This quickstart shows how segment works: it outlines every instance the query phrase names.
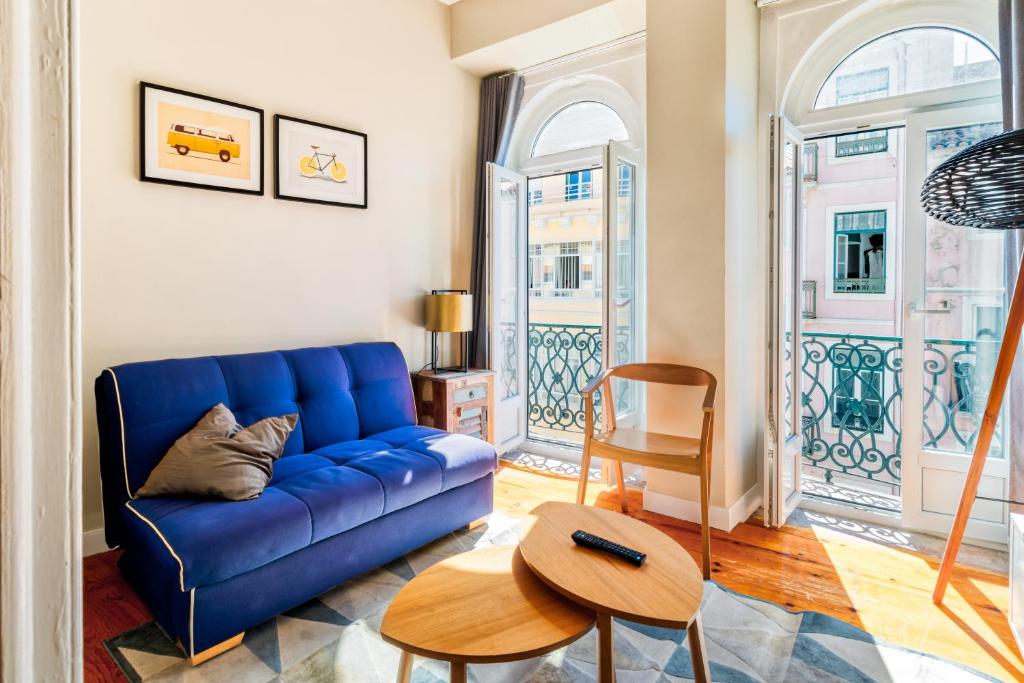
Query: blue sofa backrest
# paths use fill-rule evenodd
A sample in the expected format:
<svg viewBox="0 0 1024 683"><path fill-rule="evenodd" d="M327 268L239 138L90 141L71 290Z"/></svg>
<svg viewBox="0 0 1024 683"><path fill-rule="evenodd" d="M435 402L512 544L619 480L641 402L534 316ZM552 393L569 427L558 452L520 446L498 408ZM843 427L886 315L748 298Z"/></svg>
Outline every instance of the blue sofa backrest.
<svg viewBox="0 0 1024 683"><path fill-rule="evenodd" d="M417 422L408 367L397 345L377 342L272 352L130 363L103 370L95 384L107 544L120 545L119 510L141 485L175 440L188 431L211 408L221 402L231 409L240 423L246 426L265 417L298 412L299 423L285 446L285 455L309 452L329 444L355 439Z"/></svg>

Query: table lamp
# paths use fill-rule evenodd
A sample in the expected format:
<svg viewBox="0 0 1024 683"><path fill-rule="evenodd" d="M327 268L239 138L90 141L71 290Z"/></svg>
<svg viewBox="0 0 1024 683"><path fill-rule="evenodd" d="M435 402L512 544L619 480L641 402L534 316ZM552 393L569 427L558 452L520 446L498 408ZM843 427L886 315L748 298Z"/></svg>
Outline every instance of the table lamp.
<svg viewBox="0 0 1024 683"><path fill-rule="evenodd" d="M433 290L426 298L426 329L431 330L431 369L435 372L468 372L468 334L473 328L472 296L466 290ZM438 368L438 333L460 333L460 357L461 367Z"/></svg>

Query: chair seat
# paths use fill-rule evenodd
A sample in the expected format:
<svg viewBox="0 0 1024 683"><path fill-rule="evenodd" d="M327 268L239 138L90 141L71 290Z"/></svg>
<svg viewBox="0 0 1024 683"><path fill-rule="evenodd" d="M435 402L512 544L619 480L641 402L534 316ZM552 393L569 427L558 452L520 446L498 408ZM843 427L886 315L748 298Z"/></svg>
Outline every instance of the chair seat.
<svg viewBox="0 0 1024 683"><path fill-rule="evenodd" d="M694 471L700 452L700 439L696 438L621 428L617 428L594 436L591 442L591 447L594 455L626 460L630 463L686 472Z"/></svg>

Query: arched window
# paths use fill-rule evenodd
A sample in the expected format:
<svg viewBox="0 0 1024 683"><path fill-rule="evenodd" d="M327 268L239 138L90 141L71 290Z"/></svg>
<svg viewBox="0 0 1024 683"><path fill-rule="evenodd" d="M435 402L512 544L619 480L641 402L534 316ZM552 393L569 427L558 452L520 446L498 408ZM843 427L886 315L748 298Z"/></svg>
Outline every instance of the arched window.
<svg viewBox="0 0 1024 683"><path fill-rule="evenodd" d="M843 59L827 78L818 93L814 108L819 109L999 78L999 65L997 57L989 47L975 37L957 30L939 27L920 27L895 31L868 42Z"/></svg>
<svg viewBox="0 0 1024 683"><path fill-rule="evenodd" d="M554 113L541 127L531 147L531 157L534 157L606 144L610 140L621 141L630 138L627 129L621 117L610 107L602 103L593 101L581 101L566 106Z"/></svg>

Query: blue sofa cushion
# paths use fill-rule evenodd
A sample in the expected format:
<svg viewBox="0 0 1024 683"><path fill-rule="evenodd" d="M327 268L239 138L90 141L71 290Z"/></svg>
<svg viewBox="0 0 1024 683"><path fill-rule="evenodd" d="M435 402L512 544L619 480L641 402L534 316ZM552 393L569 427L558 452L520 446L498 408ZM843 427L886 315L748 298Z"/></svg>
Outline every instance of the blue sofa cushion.
<svg viewBox="0 0 1024 683"><path fill-rule="evenodd" d="M278 489L291 495L302 502L306 507L312 520L312 533L307 542L314 543L346 531L381 516L384 510L384 489L380 481L367 473L345 466L335 466L314 470L285 480L278 485Z"/></svg>
<svg viewBox="0 0 1024 683"><path fill-rule="evenodd" d="M351 374L338 347L322 347L285 351L282 355L287 360L294 377L294 388L304 427L304 445L307 452L328 444L355 439L359 436L359 424L352 389Z"/></svg>
<svg viewBox="0 0 1024 683"><path fill-rule="evenodd" d="M369 440L356 440L329 445L316 450L315 454L329 459L338 464L343 464L354 458L371 453L390 450L391 445L383 441Z"/></svg>
<svg viewBox="0 0 1024 683"><path fill-rule="evenodd" d="M216 583L261 566L309 545L313 527L309 509L303 501L275 487L268 487L258 499L244 501L167 497L143 498L129 501L120 512L128 540L126 545L157 557L171 556L178 564L180 589L184 591L202 585Z"/></svg>
<svg viewBox="0 0 1024 683"><path fill-rule="evenodd" d="M409 372L399 347L392 344L362 343L339 347L352 375L352 391L359 419L359 429L361 437L391 429L416 423L416 413Z"/></svg>
<svg viewBox="0 0 1024 683"><path fill-rule="evenodd" d="M227 405L240 425L247 426L267 417L300 413L291 371L283 353L256 353L216 357L222 373L228 394ZM282 454L287 455L305 452L302 430L298 424L288 439Z"/></svg>
<svg viewBox="0 0 1024 683"><path fill-rule="evenodd" d="M409 425L392 429L375 434L368 438L375 441L384 442L393 447L401 447L407 444L422 438L433 436L443 435L447 433L442 430L431 427L416 425Z"/></svg>
<svg viewBox="0 0 1024 683"><path fill-rule="evenodd" d="M419 426L409 426L373 435L371 439L377 441L384 441L404 450L422 454L435 460L441 468L442 476L442 491L446 491L477 479L493 471L497 465L496 451L488 442L461 434L451 434L434 428Z"/></svg>
<svg viewBox="0 0 1024 683"><path fill-rule="evenodd" d="M286 479L314 470L333 466L337 464L326 458L308 454L283 457L274 462L272 476L268 486L274 486Z"/></svg>
<svg viewBox="0 0 1024 683"><path fill-rule="evenodd" d="M160 497L131 500L122 511L122 522L128 533L128 547L142 547L176 567L182 590L213 584L270 563L289 554L446 491L489 475L497 464L494 448L484 441L430 428L406 427L386 432L379 438L348 441L323 447L316 453L286 456L275 462L271 482L259 499L237 502L179 497ZM402 445L394 447L385 438Z"/></svg>
<svg viewBox="0 0 1024 683"><path fill-rule="evenodd" d="M415 452L403 450L392 450L377 452L354 458L346 463L347 467L367 474L378 480L383 488L384 496L384 514L409 506L441 492L443 477L441 465L434 459Z"/></svg>

